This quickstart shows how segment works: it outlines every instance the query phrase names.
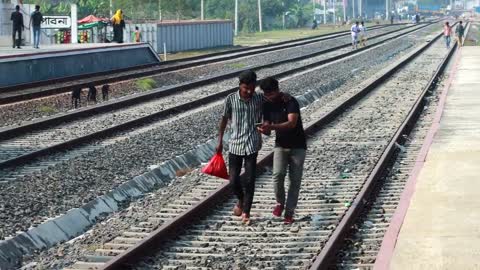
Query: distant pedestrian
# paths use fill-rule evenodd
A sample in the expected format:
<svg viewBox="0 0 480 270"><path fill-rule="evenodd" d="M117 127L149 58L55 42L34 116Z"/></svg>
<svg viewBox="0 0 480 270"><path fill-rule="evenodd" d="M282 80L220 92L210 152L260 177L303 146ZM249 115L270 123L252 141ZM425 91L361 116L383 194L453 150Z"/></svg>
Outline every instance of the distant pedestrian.
<svg viewBox="0 0 480 270"><path fill-rule="evenodd" d="M262 144L261 134L257 129L256 124L261 122L262 116L262 108L264 99L263 95L255 92L257 77L254 71L243 71L239 76L239 90L227 96L225 100L223 115L220 122L219 133L219 141L216 149L217 153L221 153L223 149L223 138L228 122L230 122L231 128L229 143L229 152L228 161L230 180L232 184L234 193L238 199L232 213L237 216L242 216L242 222L248 226L250 223L250 212L253 201L255 186L257 156ZM240 177L241 168L243 163L245 170L244 177Z"/></svg>
<svg viewBox="0 0 480 270"><path fill-rule="evenodd" d="M415 22L418 24L420 21L420 16L421 15L417 14L415 16Z"/></svg>
<svg viewBox="0 0 480 270"><path fill-rule="evenodd" d="M125 27L125 23L123 17L123 13L121 9L119 9L115 12L117 13L112 17L111 21L112 21L114 35L113 40L114 41L118 43L123 43L123 30Z"/></svg>
<svg viewBox="0 0 480 270"><path fill-rule="evenodd" d="M11 15L11 19L13 27L12 39L13 43L12 48L18 47L16 48L21 49L22 32L24 29L23 15L20 11L20 6L16 4L15 10ZM16 35L18 32L18 39L16 39Z"/></svg>
<svg viewBox="0 0 480 270"><path fill-rule="evenodd" d="M318 24L316 20L314 18L312 26L312 30L315 30L317 28Z"/></svg>
<svg viewBox="0 0 480 270"><path fill-rule="evenodd" d="M39 49L40 38L41 32L41 24L43 20L43 17L41 12L40 11L40 7L41 6L37 5L35 6L35 10L31 15L30 24L33 30L33 34L34 40L33 44L35 48Z"/></svg>
<svg viewBox="0 0 480 270"><path fill-rule="evenodd" d="M72 91L72 107L76 108L75 109L80 106L81 108L81 96L82 88L80 87L75 87Z"/></svg>
<svg viewBox="0 0 480 270"><path fill-rule="evenodd" d="M103 101L108 101L109 97L109 86L110 85L106 84L102 86L102 97Z"/></svg>
<svg viewBox="0 0 480 270"><path fill-rule="evenodd" d="M284 224L290 224L294 221L293 217L297 204L300 190L307 145L300 112L300 106L297 100L292 96L287 102L282 98L283 94L279 89L279 84L277 80L269 76L261 82L260 87L263 91L265 97L268 101L264 105L263 113L264 115L264 122L258 130L267 135L274 129L276 134L273 163L273 179L276 201L276 205L273 211L273 215L280 217L285 209L284 220ZM288 170L289 174L289 186L287 199L285 197L285 178Z"/></svg>
<svg viewBox="0 0 480 270"><path fill-rule="evenodd" d="M135 43L140 43L142 40L141 30L140 32L138 25L137 27L136 25L135 30L132 34L132 38Z"/></svg>
<svg viewBox="0 0 480 270"><path fill-rule="evenodd" d="M359 28L360 29L359 38L359 42L360 42L362 47L364 47L366 46L367 34L367 29L364 23L364 21L361 21Z"/></svg>
<svg viewBox="0 0 480 270"><path fill-rule="evenodd" d="M452 29L450 25L449 26L449 22L445 22L444 29L443 31L446 44L447 49L449 49L450 48L451 36Z"/></svg>
<svg viewBox="0 0 480 270"><path fill-rule="evenodd" d="M394 21L394 17L393 13L390 17L390 22L392 25Z"/></svg>
<svg viewBox="0 0 480 270"><path fill-rule="evenodd" d="M97 90L95 86L92 84L90 84L89 87L89 89L87 97L87 104L92 101L96 104L97 102L96 98L97 94Z"/></svg>
<svg viewBox="0 0 480 270"><path fill-rule="evenodd" d="M464 46L463 45L464 37L464 28L463 23L461 20L456 28L455 33L456 33L457 41L460 47Z"/></svg>
<svg viewBox="0 0 480 270"><path fill-rule="evenodd" d="M351 29L352 45L352 49L357 49L358 37L358 36L360 32L359 23L357 20L354 25L352 25Z"/></svg>

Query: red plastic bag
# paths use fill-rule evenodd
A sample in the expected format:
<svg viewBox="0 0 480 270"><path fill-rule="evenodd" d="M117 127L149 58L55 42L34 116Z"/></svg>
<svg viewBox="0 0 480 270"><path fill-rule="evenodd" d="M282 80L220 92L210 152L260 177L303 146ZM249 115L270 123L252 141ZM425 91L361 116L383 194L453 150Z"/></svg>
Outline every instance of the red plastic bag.
<svg viewBox="0 0 480 270"><path fill-rule="evenodd" d="M216 153L209 162L202 170L203 173L218 177L220 178L229 179L229 177L225 162L221 153Z"/></svg>

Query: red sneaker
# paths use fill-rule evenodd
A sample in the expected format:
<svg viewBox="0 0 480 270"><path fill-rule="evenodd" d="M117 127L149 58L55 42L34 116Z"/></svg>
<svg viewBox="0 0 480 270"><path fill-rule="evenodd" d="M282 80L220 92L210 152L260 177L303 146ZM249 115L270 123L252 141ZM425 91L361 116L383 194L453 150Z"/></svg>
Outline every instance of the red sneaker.
<svg viewBox="0 0 480 270"><path fill-rule="evenodd" d="M293 216L285 216L284 220L284 224L287 225L292 224L294 221Z"/></svg>
<svg viewBox="0 0 480 270"><path fill-rule="evenodd" d="M282 205L278 203L277 203L272 213L274 216L279 217L281 216L284 209L283 205Z"/></svg>

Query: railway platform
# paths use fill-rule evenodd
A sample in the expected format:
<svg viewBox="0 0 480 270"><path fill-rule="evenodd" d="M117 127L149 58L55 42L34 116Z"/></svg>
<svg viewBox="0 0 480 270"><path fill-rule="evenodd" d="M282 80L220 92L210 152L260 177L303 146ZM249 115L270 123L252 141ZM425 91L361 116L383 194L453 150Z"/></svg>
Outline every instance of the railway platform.
<svg viewBox="0 0 480 270"><path fill-rule="evenodd" d="M10 88L17 90L17 86L41 82L49 82L60 79L73 79L74 77L125 70L138 67L150 66L159 64L160 59L154 50L148 43L127 44L111 44L78 44L56 45L47 46L40 49L35 49L24 47L21 49L16 49L9 47L0 47L0 89Z"/></svg>
<svg viewBox="0 0 480 270"><path fill-rule="evenodd" d="M480 201L480 145L480 73L480 47L463 47L459 51L456 61L451 71L450 81L447 81L437 114L429 135L422 149L425 156L420 155L416 163L416 167L409 181L385 238L375 264L375 269L480 269L480 212L478 208Z"/></svg>

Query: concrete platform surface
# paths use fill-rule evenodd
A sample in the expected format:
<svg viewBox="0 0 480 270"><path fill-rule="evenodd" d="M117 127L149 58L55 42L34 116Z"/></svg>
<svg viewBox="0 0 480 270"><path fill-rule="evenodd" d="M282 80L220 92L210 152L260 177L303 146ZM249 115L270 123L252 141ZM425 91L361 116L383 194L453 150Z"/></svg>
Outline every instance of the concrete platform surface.
<svg viewBox="0 0 480 270"><path fill-rule="evenodd" d="M394 270L417 269L446 269L453 270L480 269L480 84L480 47L463 47L460 51L460 56L454 77L447 96L445 107L438 132L435 136L423 168L420 172L412 199L398 238L390 265L390 269Z"/></svg>
<svg viewBox="0 0 480 270"><path fill-rule="evenodd" d="M41 46L40 49L35 49L31 46L22 46L21 49L13 48L11 46L0 46L0 58L9 57L28 55L51 52L59 52L75 50L90 49L109 47L115 47L119 46L132 45L127 43L122 44L114 43L84 43L80 44L61 44L49 45Z"/></svg>

